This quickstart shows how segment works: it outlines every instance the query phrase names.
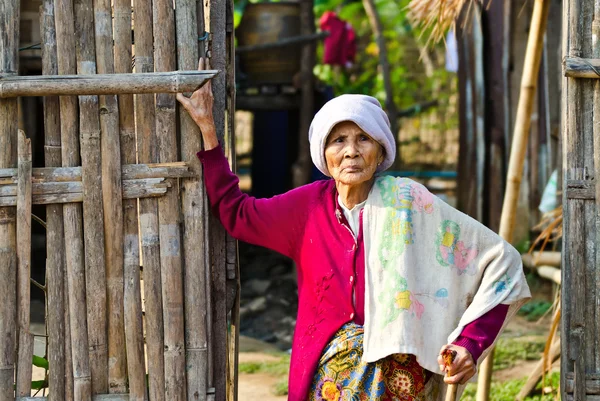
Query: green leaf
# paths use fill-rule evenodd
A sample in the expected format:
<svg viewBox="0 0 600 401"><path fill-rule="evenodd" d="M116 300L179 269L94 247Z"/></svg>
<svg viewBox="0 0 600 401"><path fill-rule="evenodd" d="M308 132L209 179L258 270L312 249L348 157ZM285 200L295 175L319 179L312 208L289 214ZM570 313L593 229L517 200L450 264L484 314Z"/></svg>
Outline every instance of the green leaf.
<svg viewBox="0 0 600 401"><path fill-rule="evenodd" d="M49 387L47 381L43 380L36 380L38 381L33 381L31 382L31 386L32 390L38 390Z"/></svg>
<svg viewBox="0 0 600 401"><path fill-rule="evenodd" d="M33 365L40 368L47 370L49 369L49 364L48 360L42 357L35 355L33 355L32 362Z"/></svg>

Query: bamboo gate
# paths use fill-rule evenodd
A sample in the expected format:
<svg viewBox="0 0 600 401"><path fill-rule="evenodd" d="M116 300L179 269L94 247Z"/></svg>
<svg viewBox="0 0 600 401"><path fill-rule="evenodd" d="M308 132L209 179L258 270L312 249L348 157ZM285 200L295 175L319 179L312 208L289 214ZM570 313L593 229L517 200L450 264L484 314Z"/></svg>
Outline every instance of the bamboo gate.
<svg viewBox="0 0 600 401"><path fill-rule="evenodd" d="M229 157L233 161L234 62L232 0L44 0L40 12L43 76L18 77L19 0L0 0L0 289L0 400L27 400L31 395L33 336L30 331L31 204L47 204L47 241L46 282L50 400L223 400L236 398L238 273L236 244L210 214L202 181L202 168L194 153L201 149L201 137L194 123L176 103L175 92L191 92L212 78L217 134ZM45 168L32 168L31 145L24 132L17 132L17 100L18 96L44 96ZM208 51L215 71L196 71L198 58Z"/></svg>
<svg viewBox="0 0 600 401"><path fill-rule="evenodd" d="M600 258L600 162L600 2L588 0L568 0L563 3L563 37L564 71L562 116L564 125L563 156L563 199L564 235L562 269L561 383L562 399L566 401L600 400Z"/></svg>

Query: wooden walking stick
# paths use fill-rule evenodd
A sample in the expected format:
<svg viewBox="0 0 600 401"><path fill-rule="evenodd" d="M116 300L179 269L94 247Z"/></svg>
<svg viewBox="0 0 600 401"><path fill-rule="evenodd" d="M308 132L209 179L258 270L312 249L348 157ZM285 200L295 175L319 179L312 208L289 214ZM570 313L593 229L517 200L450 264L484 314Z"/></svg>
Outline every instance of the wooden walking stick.
<svg viewBox="0 0 600 401"><path fill-rule="evenodd" d="M451 376L450 366L451 366L453 362L456 357L457 353L455 350L445 349L442 353L442 357L444 361L444 365L445 365L447 369L446 374L447 376ZM448 384L445 399L445 401L457 401L457 396L458 384Z"/></svg>

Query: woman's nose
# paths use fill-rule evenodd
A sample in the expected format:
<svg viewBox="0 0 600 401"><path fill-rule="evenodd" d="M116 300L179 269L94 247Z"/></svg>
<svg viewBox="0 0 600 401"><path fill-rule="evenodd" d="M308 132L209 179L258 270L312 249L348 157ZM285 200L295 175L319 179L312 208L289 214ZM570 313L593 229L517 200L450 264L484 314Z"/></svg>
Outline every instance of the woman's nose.
<svg viewBox="0 0 600 401"><path fill-rule="evenodd" d="M345 157L349 158L353 158L359 155L358 149L356 145L352 143L351 143L349 144L348 144L345 150Z"/></svg>

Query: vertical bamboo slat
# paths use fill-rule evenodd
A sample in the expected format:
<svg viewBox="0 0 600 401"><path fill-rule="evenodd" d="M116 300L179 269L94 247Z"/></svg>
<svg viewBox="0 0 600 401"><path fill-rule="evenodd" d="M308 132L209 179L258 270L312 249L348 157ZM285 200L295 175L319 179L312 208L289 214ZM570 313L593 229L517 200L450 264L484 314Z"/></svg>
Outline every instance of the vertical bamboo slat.
<svg viewBox="0 0 600 401"><path fill-rule="evenodd" d="M227 339L227 314L225 302L226 296L226 233L223 227L217 219L211 215L210 234L210 241L212 256L211 260L213 321L212 329L213 335L211 340L213 349L213 385L216 389L215 396L215 401L226 401ZM221 71L226 71L227 67L226 26L226 2L222 0L210 0L210 31L212 35L211 62L211 68ZM214 100L213 112L217 136L220 143L224 144L226 126L225 113L227 102L226 74L219 74L212 81ZM229 147L225 147L226 154Z"/></svg>
<svg viewBox="0 0 600 401"><path fill-rule="evenodd" d="M33 337L30 331L30 281L31 273L30 269L31 257L31 218L32 196L32 163L31 140L26 137L24 131L18 130L18 180L17 203L17 250L18 270L17 274L18 320L18 359L16 381L16 397L27 397L31 395L32 366L31 362L33 354Z"/></svg>
<svg viewBox="0 0 600 401"><path fill-rule="evenodd" d="M154 401L165 400L164 355L163 351L164 341L162 307L162 299L158 210L156 199L140 199L140 224L143 266L145 315L145 322L149 383L149 398ZM136 72L153 72L153 48L152 1L142 0L134 0L134 28L134 32ZM135 107L139 162L144 163L151 163L157 161L155 126L154 95L137 95Z"/></svg>
<svg viewBox="0 0 600 401"><path fill-rule="evenodd" d="M185 356L183 293L183 277L181 251L181 236L179 223L180 211L178 192L171 190L158 200L160 249L163 305L164 335L165 389L165 400L186 400L185 369L186 364ZM159 72L176 70L175 18L172 0L153 0L153 11L154 37L154 57L155 71ZM175 109L176 100L174 94L156 94L155 114L156 118L156 132L159 162L172 162L178 160ZM177 186L176 179L167 179L173 189Z"/></svg>
<svg viewBox="0 0 600 401"><path fill-rule="evenodd" d="M79 96L80 120L80 142L82 166L83 200L83 217L86 275L86 292L88 320L88 333L92 387L93 394L104 394L108 392L108 380L106 288L105 245L102 188L98 184L102 182L102 169L100 149L100 125L98 96ZM75 28L78 41L76 49L78 74L96 74L94 31L94 17L92 0L76 0L75 5Z"/></svg>
<svg viewBox="0 0 600 401"><path fill-rule="evenodd" d="M104 226L106 274L106 285L108 329L108 393L125 393L127 385L127 371L124 328L123 225L122 197L116 195L122 193L121 174L121 161L119 131L119 114L117 96L113 95L99 96L101 137L102 195L104 210ZM114 66L112 20L111 0L97 0L93 2L94 10L95 41L97 73L102 74L111 74L115 73Z"/></svg>
<svg viewBox="0 0 600 401"><path fill-rule="evenodd" d="M127 365L129 388L129 396L131 401L146 401L148 397L146 383L146 373L144 361L144 346L140 278L140 266L137 199L123 200L124 264L124 306L125 336L127 355ZM115 0L114 5L114 34L115 72L120 73L130 73L132 50L131 33L132 23L131 0ZM136 154L134 108L133 95L120 95L118 98L119 104L121 164L133 164L137 162Z"/></svg>
<svg viewBox="0 0 600 401"><path fill-rule="evenodd" d="M241 287L238 260L237 241L228 235L227 240L227 284L228 292L233 292L233 302L230 315L231 323L231 328L228 332L228 359L227 382L227 401L238 401L238 369L240 316L239 309ZM229 140L230 154L230 162L232 166L232 171L236 171L235 142L235 106L236 102L235 69L235 48L234 25L234 7L233 0L227 0L226 23L227 69L226 73L227 85L227 136Z"/></svg>
<svg viewBox="0 0 600 401"><path fill-rule="evenodd" d="M575 387L572 396L575 400L585 400L585 368L587 356L585 350L586 315L585 299L586 279L586 243L581 239L585 238L585 201L581 199L568 199L566 182L571 179L584 179L584 173L580 166L584 159L583 124L584 105L582 99L583 93L582 82L575 78L564 78L563 115L565 119L563 147L563 181L563 211L564 217L563 232L564 244L562 278L561 297L563 304L563 323L561 327L561 338L567 339L562 343L561 371L575 373ZM564 14L566 45L564 49L567 57L583 57L583 45L582 0L572 0L564 2L566 10ZM561 375L561 388L565 399L569 399L565 393L565 378Z"/></svg>
<svg viewBox="0 0 600 401"><path fill-rule="evenodd" d="M14 207L0 208L0 288L4 289L0 293L0 333L0 397L4 400L10 400L14 398L14 380L16 332L16 235L15 215L16 211ZM19 19L20 4L19 0L0 0L0 29L0 73L16 74L18 70ZM17 134L18 112L17 99L0 99L0 155L0 168L15 167L17 159Z"/></svg>
<svg viewBox="0 0 600 401"><path fill-rule="evenodd" d="M65 323L64 248L63 210L61 205L47 205L46 210L46 248L51 252L47 252L46 265L47 306L48 348L48 355L49 365L53 367L49 372L49 401L60 401L66 399L65 386ZM59 98L55 96L44 97L44 158L46 167L61 167L60 121L60 113ZM56 75L58 71L56 52L56 33L54 19L54 6L52 0L45 0L40 9L40 19L42 43L42 74L47 75Z"/></svg>
<svg viewBox="0 0 600 401"><path fill-rule="evenodd" d="M205 191L201 180L202 174L202 166L195 153L201 149L200 134L198 128L185 110L180 107L178 111L181 137L181 160L187 162L197 177L181 180L181 189L184 267L185 319L185 340L187 369L187 396L189 401L204 399L207 389L208 367L207 331L207 300L208 296L206 278L207 268L205 238L205 226L207 218L204 207ZM176 19L178 70L191 70L197 68L198 58L198 31L204 31L204 21L202 1L192 0L176 0Z"/></svg>
<svg viewBox="0 0 600 401"><path fill-rule="evenodd" d="M91 401L91 382L87 328L87 316L83 238L82 208L80 204L64 204L63 209L65 244L65 256L67 271L68 318L69 332L66 336L66 355L68 361L70 351L72 359L73 395L74 400ZM72 0L55 0L55 22L57 41L57 47L58 71L60 75L76 73L75 34L73 5ZM71 167L80 166L78 112L77 97L63 95L60 99L61 149L62 166ZM71 390L67 384L67 393Z"/></svg>

